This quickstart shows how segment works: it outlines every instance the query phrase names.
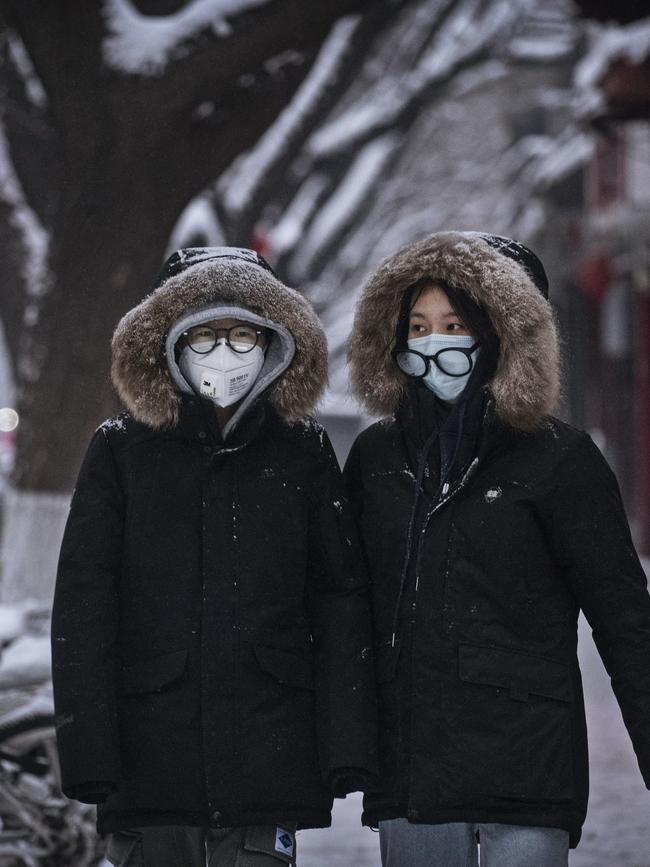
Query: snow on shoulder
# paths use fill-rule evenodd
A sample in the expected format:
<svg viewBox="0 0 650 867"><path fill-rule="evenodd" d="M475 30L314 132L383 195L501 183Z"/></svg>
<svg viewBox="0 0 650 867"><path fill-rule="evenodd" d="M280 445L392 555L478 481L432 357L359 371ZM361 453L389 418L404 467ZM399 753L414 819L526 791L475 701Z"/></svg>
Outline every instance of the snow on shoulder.
<svg viewBox="0 0 650 867"><path fill-rule="evenodd" d="M101 430L106 433L110 431L122 432L126 432L127 428L126 425L126 421L128 417L127 413L123 412L116 416L108 419L107 419L99 425L96 431Z"/></svg>
<svg viewBox="0 0 650 867"><path fill-rule="evenodd" d="M291 427L299 430L306 436L313 438L318 438L322 449L324 447L326 434L325 428L314 418L310 416L306 416L292 423Z"/></svg>

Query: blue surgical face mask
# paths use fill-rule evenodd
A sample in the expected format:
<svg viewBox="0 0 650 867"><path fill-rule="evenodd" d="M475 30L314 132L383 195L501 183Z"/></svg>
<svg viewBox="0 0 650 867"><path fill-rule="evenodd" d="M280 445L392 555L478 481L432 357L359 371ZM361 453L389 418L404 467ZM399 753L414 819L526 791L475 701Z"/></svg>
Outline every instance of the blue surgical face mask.
<svg viewBox="0 0 650 867"><path fill-rule="evenodd" d="M461 336L444 334L432 334L406 341L409 348L426 356L432 356L443 350L447 350L438 358L438 365L430 358L428 371L422 379L426 386L443 401L453 403L460 397L466 386L480 351L478 346L471 354L472 365L469 370L468 356L464 353L454 353L453 349L468 349L475 345L476 341L472 335ZM445 371L438 366L439 364L445 367ZM449 375L454 373L463 375ZM409 371L402 367L408 373Z"/></svg>

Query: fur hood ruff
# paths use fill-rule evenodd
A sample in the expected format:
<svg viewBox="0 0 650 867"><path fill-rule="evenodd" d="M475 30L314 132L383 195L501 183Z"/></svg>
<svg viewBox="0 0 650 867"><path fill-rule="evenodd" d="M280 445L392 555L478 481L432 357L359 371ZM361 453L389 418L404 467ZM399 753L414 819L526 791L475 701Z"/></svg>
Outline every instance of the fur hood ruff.
<svg viewBox="0 0 650 867"><path fill-rule="evenodd" d="M516 243L473 232L443 232L433 234L404 247L383 262L366 283L358 301L349 351L353 391L370 414L387 415L395 413L408 379L397 367L392 357L401 300L405 290L422 277L444 281L465 292L487 312L500 342L499 365L489 387L495 401L496 413L503 422L517 429L532 430L556 409L560 390L559 343L552 308L524 264L501 251L497 242ZM542 264L531 254L540 269Z"/></svg>
<svg viewBox="0 0 650 867"><path fill-rule="evenodd" d="M112 379L117 392L131 414L136 420L154 429L173 427L178 421L182 392L172 379L165 351L166 337L176 322L195 312L225 307L244 308L292 337L295 347L291 362L266 389L269 402L285 421L294 422L312 411L327 383L327 343L321 324L310 304L300 293L284 285L267 268L243 259L243 253L254 255L249 251L227 255L216 251L236 248L205 248L205 255L178 267L179 257L186 251L179 251L170 261L176 266L144 300L124 316L116 328L112 342Z"/></svg>

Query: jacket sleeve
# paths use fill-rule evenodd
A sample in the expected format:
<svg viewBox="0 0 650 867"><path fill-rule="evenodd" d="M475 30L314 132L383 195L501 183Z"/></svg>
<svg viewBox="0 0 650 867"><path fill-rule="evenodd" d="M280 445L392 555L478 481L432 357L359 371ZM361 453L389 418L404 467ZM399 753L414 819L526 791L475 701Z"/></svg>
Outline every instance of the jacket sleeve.
<svg viewBox="0 0 650 867"><path fill-rule="evenodd" d="M90 803L100 803L116 786L119 762L114 679L114 649L118 615L116 583L120 572L123 526L123 500L112 453L104 431L100 427L91 441L80 471L65 530L59 560L52 616L52 653L55 717L63 790L67 796Z"/></svg>
<svg viewBox="0 0 650 867"><path fill-rule="evenodd" d="M367 577L360 554L354 522L344 491L340 469L327 435L322 431L323 447L313 485L310 524L310 573L307 602L312 629L320 759L323 777L338 796L363 787L364 782L377 773L377 715L374 680L369 592Z"/></svg>
<svg viewBox="0 0 650 867"><path fill-rule="evenodd" d="M547 506L555 553L563 566L568 583L592 630L595 643L608 673L646 785L650 789L650 599L647 588L647 580L633 545L616 478L595 444L585 435L580 445L569 453L560 466L557 481Z"/></svg>

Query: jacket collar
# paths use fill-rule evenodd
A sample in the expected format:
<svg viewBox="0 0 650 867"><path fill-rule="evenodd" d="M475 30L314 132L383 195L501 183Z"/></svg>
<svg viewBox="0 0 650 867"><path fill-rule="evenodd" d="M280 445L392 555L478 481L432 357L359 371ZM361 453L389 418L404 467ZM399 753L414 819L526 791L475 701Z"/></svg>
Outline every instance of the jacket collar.
<svg viewBox="0 0 650 867"><path fill-rule="evenodd" d="M264 399L260 398L251 405L224 441L217 419L214 405L210 399L194 396L182 395L178 422L176 430L180 436L187 440L201 444L215 453L227 453L241 450L257 437L268 417L269 409Z"/></svg>

